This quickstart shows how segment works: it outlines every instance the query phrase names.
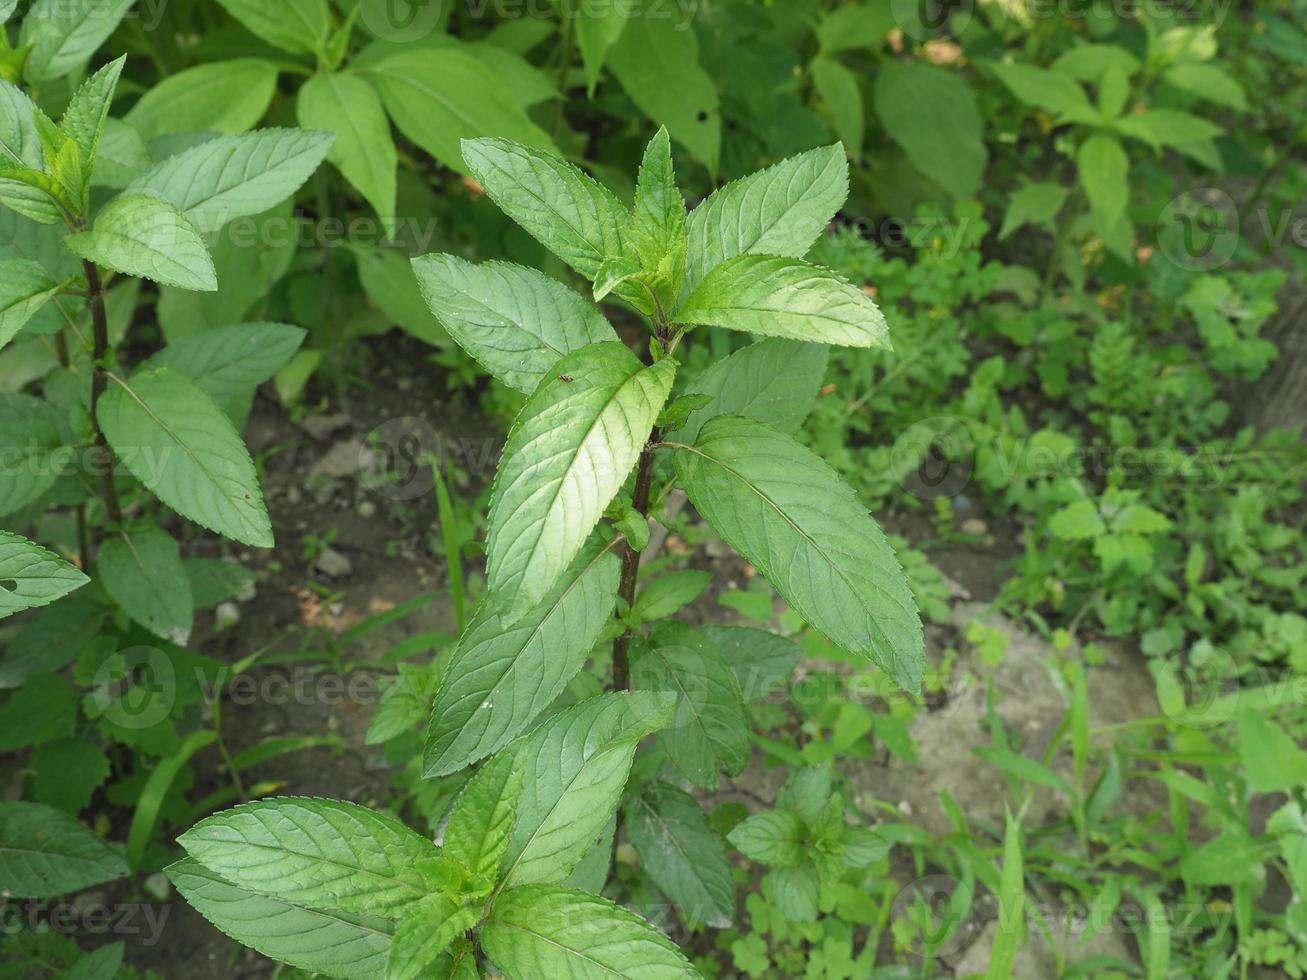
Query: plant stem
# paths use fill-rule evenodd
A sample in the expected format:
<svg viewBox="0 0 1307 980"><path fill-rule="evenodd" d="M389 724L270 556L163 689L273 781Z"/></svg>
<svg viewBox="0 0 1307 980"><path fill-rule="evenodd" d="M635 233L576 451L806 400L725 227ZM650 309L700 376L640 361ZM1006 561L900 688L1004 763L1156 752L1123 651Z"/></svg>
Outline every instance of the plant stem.
<svg viewBox="0 0 1307 980"><path fill-rule="evenodd" d="M661 432L655 428L639 458L633 500L633 508L647 519L649 512L654 460L653 448L661 441ZM614 690L627 690L630 684L629 649L633 634L629 627L614 640L612 654ZM628 539L622 558L622 566L619 589L619 595L629 609L634 602L641 551L634 548Z"/></svg>
<svg viewBox="0 0 1307 980"><path fill-rule="evenodd" d="M93 367L90 412L101 482L101 491L107 514L111 523L120 524L123 518L114 480L112 454L98 420L97 408L99 400L107 385L107 375L102 362L109 349L108 328L103 295L103 290L97 267L94 262L84 261L83 266L89 289L89 303L93 326Z"/></svg>

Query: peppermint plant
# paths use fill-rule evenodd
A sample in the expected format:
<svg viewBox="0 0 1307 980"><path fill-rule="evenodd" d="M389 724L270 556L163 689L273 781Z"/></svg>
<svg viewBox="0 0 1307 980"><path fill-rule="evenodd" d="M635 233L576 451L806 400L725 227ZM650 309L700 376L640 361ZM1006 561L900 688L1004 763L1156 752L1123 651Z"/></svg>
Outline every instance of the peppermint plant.
<svg viewBox="0 0 1307 980"><path fill-rule="evenodd" d="M489 964L509 978L619 976L647 978L698 975L683 954L650 923L598 895L608 880L615 837L628 836L652 879L689 921L727 927L736 915L735 887L724 844L687 787L711 788L744 768L750 751L745 703L783 682L799 658L793 643L762 630L721 625L694 627L671 617L704 589L709 575L689 569L655 578L638 590L641 564L661 502L679 485L705 521L767 579L801 616L842 648L876 663L897 686L918 691L924 663L921 627L909 585L887 540L850 488L794 437L820 385L827 344L888 347L887 324L869 297L832 272L801 259L847 196L847 167L842 146L813 150L722 188L689 213L675 182L669 136L660 130L644 153L633 209L569 163L521 144L491 137L463 142L463 161L498 206L593 285L595 299L613 297L647 317L651 339L643 359L621 342L598 305L562 283L524 266L432 254L413 261L427 302L450 334L497 379L529 396L509 432L492 491L486 543L486 594L440 671L424 753L424 775L449 778L475 768L451 806L439 846L373 810L338 801L274 799L235 808L201 822L180 840L190 856L169 870L180 891L223 931L271 957L334 976L477 977ZM884 842L850 826L818 773L800 809L820 832L793 826L793 861L772 876L806 892L786 903L810 916L827 865L860 864L885 851ZM705 326L741 330L761 337L688 382L678 377L677 352ZM587 697L573 679L608 649L610 691ZM823 864L803 865L798 850L809 836ZM648 735L658 740L633 769L637 745ZM737 836L750 843L763 833L749 824Z"/></svg>

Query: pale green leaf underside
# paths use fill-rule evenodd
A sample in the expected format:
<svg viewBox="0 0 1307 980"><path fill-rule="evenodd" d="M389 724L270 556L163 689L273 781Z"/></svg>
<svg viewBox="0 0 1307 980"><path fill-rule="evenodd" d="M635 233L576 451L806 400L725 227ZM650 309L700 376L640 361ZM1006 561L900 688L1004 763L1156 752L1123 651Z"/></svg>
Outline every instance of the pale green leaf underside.
<svg viewBox="0 0 1307 980"><path fill-rule="evenodd" d="M574 290L536 270L509 263L494 261L475 264L451 255L429 255L412 260L418 282L428 306L455 341L504 384L529 394L534 391L543 377L561 357L590 344L618 340L614 330L597 307Z"/></svg>
<svg viewBox="0 0 1307 980"><path fill-rule="evenodd" d="M490 590L499 594L510 617L541 600L571 563L634 466L672 386L676 363L669 358L647 368L621 343L591 345L561 359L524 406L509 435L492 496L487 537L487 577Z"/></svg>
<svg viewBox="0 0 1307 980"><path fill-rule="evenodd" d="M169 866L165 871L182 896L219 930L239 942L271 958L305 970L334 977L382 980L391 943L391 924L382 919L350 915L342 912L315 910L239 888L191 858L185 858Z"/></svg>
<svg viewBox="0 0 1307 980"><path fill-rule="evenodd" d="M678 323L716 326L768 336L844 346L891 348L886 321L875 303L861 290L826 269L796 259L751 254L726 261L710 272L678 310L675 317Z"/></svg>
<svg viewBox="0 0 1307 980"><path fill-rule="evenodd" d="M517 806L517 824L503 864L503 879L509 886L544 881L559 881L566 877L603 832L621 796L638 740L669 722L675 699L667 694L644 692L609 693L577 704L549 718L522 740L516 752L523 768L523 787Z"/></svg>
<svg viewBox="0 0 1307 980"><path fill-rule="evenodd" d="M111 446L132 474L173 510L217 533L257 547L272 547L273 534L253 463L238 433L217 403L194 382L172 368L149 368L110 388L99 403L99 422Z"/></svg>
<svg viewBox="0 0 1307 980"><path fill-rule="evenodd" d="M583 552L542 602L516 621L504 616L493 594L482 602L446 666L433 708L425 753L424 773L427 777L452 773L498 750L521 732L554 699L581 668L615 606L619 564L617 557L606 549L601 553Z"/></svg>
<svg viewBox="0 0 1307 980"><path fill-rule="evenodd" d="M692 502L718 534L759 569L796 610L842 648L872 659L900 685L916 692L924 669L923 633L913 596L892 548L856 496L821 459L789 437L753 420L724 416L705 424L694 446L676 448L677 471Z"/></svg>
<svg viewBox="0 0 1307 980"><path fill-rule="evenodd" d="M282 323L257 322L208 329L170 344L145 362L148 366L172 368L185 376L221 403L247 392L271 378L298 350L306 335L305 330Z"/></svg>
<svg viewBox="0 0 1307 980"><path fill-rule="evenodd" d="M44 82L68 74L89 58L113 32L135 0L36 0L24 18L18 44L32 47L26 66L27 77L34 82Z"/></svg>
<svg viewBox="0 0 1307 980"><path fill-rule="evenodd" d="M148 141L167 134L197 132L237 133L249 129L262 119L275 92L279 71L277 65L264 59L246 58L228 58L182 70L165 78L142 96L124 118Z"/></svg>
<svg viewBox="0 0 1307 980"><path fill-rule="evenodd" d="M612 980L617 977L632 980L667 980L699 976L671 940L633 913L598 896L547 886L536 885L510 890L500 897L479 936L488 954L510 980L542 980L547 977L571 980Z"/></svg>
<svg viewBox="0 0 1307 980"><path fill-rule="evenodd" d="M155 197L142 194L125 194L112 201L100 211L91 229L71 235L66 239L67 246L80 257L117 272L149 279L160 284L198 291L217 291L218 285L213 260L197 229L176 207Z"/></svg>
<svg viewBox="0 0 1307 980"><path fill-rule="evenodd" d="M336 139L333 133L298 129L267 129L245 134L215 138L167 159L131 182L125 193L158 198L175 206L202 232L213 232L234 218L260 214L289 197L314 173Z"/></svg>
<svg viewBox="0 0 1307 980"><path fill-rule="evenodd" d="M46 605L81 587L90 580L79 569L50 552L21 536L0 530L0 619L26 609Z"/></svg>
<svg viewBox="0 0 1307 980"><path fill-rule="evenodd" d="M689 260L684 287L688 294L714 267L729 259L750 253L800 258L805 255L841 207L848 194L848 165L843 149L838 144L811 150L721 187L690 213L688 221Z"/></svg>
<svg viewBox="0 0 1307 980"><path fill-rule="evenodd" d="M297 905L340 910L355 914L393 915L428 891L416 862L439 855L436 846L392 818L362 806L335 800L280 797L231 808L201 821L178 839L189 855L236 886Z"/></svg>
<svg viewBox="0 0 1307 980"><path fill-rule="evenodd" d="M0 894L18 898L45 898L69 893L126 876L130 871L121 854L72 817L50 806L26 802L0 802ZM0 532L0 556L4 555L5 539L12 536ZM0 577L4 576L3 561L0 557Z"/></svg>
<svg viewBox="0 0 1307 980"><path fill-rule="evenodd" d="M622 228L626 221L626 210L612 193L563 159L505 139L485 138L464 141L462 148L464 161L494 202L520 226L579 273L593 280L606 258L623 254Z"/></svg>

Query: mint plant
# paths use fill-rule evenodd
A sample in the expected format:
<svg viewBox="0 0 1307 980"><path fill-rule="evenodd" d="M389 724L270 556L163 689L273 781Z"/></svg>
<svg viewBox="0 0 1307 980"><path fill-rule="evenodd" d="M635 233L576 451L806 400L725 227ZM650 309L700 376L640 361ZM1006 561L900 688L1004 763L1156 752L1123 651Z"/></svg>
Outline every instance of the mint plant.
<svg viewBox="0 0 1307 980"><path fill-rule="evenodd" d="M703 572L672 573L636 591L659 502L678 484L717 533L759 569L800 614L846 650L874 661L901 688L919 689L924 663L921 627L909 586L885 537L848 487L792 436L815 392L788 390L786 370L812 343L888 347L886 321L863 291L801 258L844 200L848 177L842 146L811 151L724 187L688 214L674 177L669 135L661 129L644 152L633 210L571 164L505 139L464 142L465 164L504 211L593 285L595 297L618 296L648 317L651 336L647 361L622 344L598 308L565 285L527 267L432 254L413 262L427 301L450 335L502 382L529 395L509 433L490 499L485 595L440 673L422 764L428 778L475 770L453 804L439 846L374 811L338 801L275 799L238 807L202 821L180 839L190 856L168 870L180 891L227 934L285 963L338 976L475 976L486 959L510 978L607 975L640 977L697 975L687 958L652 925L597 894L606 882L623 798L626 829L650 874L689 920L728 926L735 916L734 882L722 843L695 799L677 783L709 788L743 768L750 752L746 702L774 684L768 633L740 627L694 627L670 618L707 585ZM831 797L829 773L814 771L789 792L796 810L775 878L795 892L786 905L812 917L827 864L862 866L883 855L885 843L845 823L843 802ZM728 357L678 395L676 354L700 326L719 326L769 337ZM570 696L567 687L602 643L611 643L611 693ZM765 818L755 818L733 834L753 854ZM637 744L656 733L662 752L646 753L633 774Z"/></svg>

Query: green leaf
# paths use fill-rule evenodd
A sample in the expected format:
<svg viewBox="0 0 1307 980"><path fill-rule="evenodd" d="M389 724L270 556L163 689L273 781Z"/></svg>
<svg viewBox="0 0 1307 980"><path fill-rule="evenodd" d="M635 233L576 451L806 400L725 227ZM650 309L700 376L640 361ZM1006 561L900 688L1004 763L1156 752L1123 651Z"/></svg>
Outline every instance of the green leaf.
<svg viewBox="0 0 1307 980"><path fill-rule="evenodd" d="M122 56L102 68L78 89L61 118L60 127L77 145L86 184L89 188L100 142L111 104L126 58Z"/></svg>
<svg viewBox="0 0 1307 980"><path fill-rule="evenodd" d="M1114 69L1122 71L1128 76L1138 72L1142 66L1138 58L1127 49L1114 45L1089 43L1077 45L1058 57L1052 65L1053 70L1083 82L1096 82L1106 71Z"/></svg>
<svg viewBox="0 0 1307 980"><path fill-rule="evenodd" d="M1069 504L1053 514L1049 519L1048 526L1049 532L1060 540L1082 540L1095 537L1106 531L1106 526L1102 520L1094 503L1087 500L1080 500Z"/></svg>
<svg viewBox="0 0 1307 980"><path fill-rule="evenodd" d="M517 805L517 824L503 864L503 880L508 886L563 880L603 833L620 798L638 741L668 723L675 707L672 696L643 692L615 692L580 702L549 718L522 740L516 752L523 768L523 789Z"/></svg>
<svg viewBox="0 0 1307 980"><path fill-rule="evenodd" d="M1191 144L1211 140L1224 134L1224 128L1183 110L1167 108L1154 108L1120 117L1111 124L1117 132L1142 140L1155 148L1166 146L1180 148Z"/></svg>
<svg viewBox="0 0 1307 980"><path fill-rule="evenodd" d="M64 448L60 414L46 402L26 394L0 394L0 451L3 455L5 479L0 485L0 516L11 514L33 503L49 490L72 462L73 450Z"/></svg>
<svg viewBox="0 0 1307 980"><path fill-rule="evenodd" d="M359 279L368 297L383 314L406 331L426 343L443 349L449 346L449 336L440 322L432 313L424 299L412 260L400 249L383 245L375 248L355 250L355 257Z"/></svg>
<svg viewBox="0 0 1307 980"><path fill-rule="evenodd" d="M1119 141L1114 137L1105 133L1096 133L1085 140L1078 150L1077 161L1080 179L1101 228L1110 225L1125 213L1129 192L1129 160Z"/></svg>
<svg viewBox="0 0 1307 980"><path fill-rule="evenodd" d="M674 15L674 7L647 12L632 8L629 16L638 23L638 29L625 30L608 51L607 63L629 97L648 116L663 127L712 173L717 171L721 142L721 118L716 87L712 77L700 66L698 40L692 24L680 22ZM658 0L645 0L649 4L656 4Z"/></svg>
<svg viewBox="0 0 1307 980"><path fill-rule="evenodd" d="M438 893L425 896L408 908L396 927L386 973L387 980L417 980L439 975L431 969L441 956L457 938L477 923L480 917L480 910L472 907L462 907L451 897Z"/></svg>
<svg viewBox="0 0 1307 980"><path fill-rule="evenodd" d="M0 751L10 752L71 736L78 720L78 697L71 685L56 673L37 673L28 677L19 689L10 695L0 707Z"/></svg>
<svg viewBox="0 0 1307 980"><path fill-rule="evenodd" d="M686 422L674 435L678 441L693 442L703 425L711 418L720 415L735 415L756 419L788 434L798 432L812 407L825 376L829 353L827 346L774 338L751 344L715 362L686 388L686 394L702 393L712 399L690 414Z"/></svg>
<svg viewBox="0 0 1307 980"><path fill-rule="evenodd" d="M625 209L611 192L561 158L503 139L478 139L463 141L462 152L466 165L498 207L531 235L579 273L593 280L606 258L623 254L622 229L627 219Z"/></svg>
<svg viewBox="0 0 1307 980"><path fill-rule="evenodd" d="M627 244L643 271L650 277L656 293L664 306L675 305L684 273L687 249L687 217L684 199L676 184L669 134L661 127L646 149L639 172L633 214L626 233Z"/></svg>
<svg viewBox="0 0 1307 980"><path fill-rule="evenodd" d="M864 2L844 5L823 13L816 29L816 34L822 50L825 54L834 54L857 49L878 47L890 31L904 27L896 19L898 12L893 4L881 4Z"/></svg>
<svg viewBox="0 0 1307 980"><path fill-rule="evenodd" d="M1247 110L1247 100L1243 87L1220 67L1207 64L1176 64L1165 69L1162 76L1167 83L1219 105L1240 110Z"/></svg>
<svg viewBox="0 0 1307 980"><path fill-rule="evenodd" d="M853 160L861 159L864 134L866 125L862 94L856 75L841 63L833 58L823 55L814 59L810 65L814 86L833 122L835 130Z"/></svg>
<svg viewBox="0 0 1307 980"><path fill-rule="evenodd" d="M755 814L736 826L728 835L729 842L751 859L780 868L795 866L805 859L806 825L799 815L789 810L778 809Z"/></svg>
<svg viewBox="0 0 1307 980"><path fill-rule="evenodd" d="M326 0L284 0L274 6L260 0L218 0L222 7L255 35L273 46L292 53L310 54L323 50L331 30L331 13Z"/></svg>
<svg viewBox="0 0 1307 980"><path fill-rule="evenodd" d="M26 259L9 259L0 262L0 348L6 346L38 311L48 303L60 290L62 284L53 280L39 263Z"/></svg>
<svg viewBox="0 0 1307 980"><path fill-rule="evenodd" d="M126 876L130 870L120 853L66 813L43 804L23 802L0 802L0 891L12 898L41 899L74 892Z"/></svg>
<svg viewBox="0 0 1307 980"><path fill-rule="evenodd" d="M1022 226L1029 224L1041 226L1048 226L1064 206L1068 191L1061 185L1049 182L1035 182L1026 184L1010 195L999 236L1000 240L1005 239Z"/></svg>
<svg viewBox="0 0 1307 980"><path fill-rule="evenodd" d="M150 279L161 284L202 291L217 291L217 280L213 262L206 245L193 225L175 207L154 197L126 193L113 200L100 211L91 230L70 235L66 240L69 249L82 258L114 271Z"/></svg>
<svg viewBox="0 0 1307 980"><path fill-rule="evenodd" d="M455 803L444 833L444 853L461 864L474 876L487 876L492 881L497 879L500 862L508 848L516 817L517 805L523 786L523 772L517 752L510 750L499 754L473 775Z"/></svg>
<svg viewBox="0 0 1307 980"><path fill-rule="evenodd" d="M91 178L93 186L100 186L120 190L124 188L134 179L154 164L154 159L140 134L130 124L112 117L105 119L104 127L97 149L96 162Z"/></svg>
<svg viewBox="0 0 1307 980"><path fill-rule="evenodd" d="M698 801L688 794L660 781L646 786L627 806L626 830L645 870L659 888L672 899L687 918L717 928L727 928L734 917L736 902L735 882L721 840L711 827Z"/></svg>
<svg viewBox="0 0 1307 980"><path fill-rule="evenodd" d="M165 530L149 522L123 532L104 541L99 552L96 565L99 580L112 599L136 622L152 632L181 646L185 646L192 628L193 601L188 577L182 564L178 544Z"/></svg>
<svg viewBox="0 0 1307 980"><path fill-rule="evenodd" d="M848 162L842 147L835 145L811 150L728 184L714 192L690 214L688 221L689 252L684 293L694 289L708 272L725 261L747 253L802 258L827 227L848 196Z"/></svg>
<svg viewBox="0 0 1307 980"><path fill-rule="evenodd" d="M695 784L706 789L717 789L720 771L737 776L747 763L749 755L749 725L736 675L704 633L682 623L668 622L660 623L630 668L633 689L670 692L678 696L676 717L659 735L669 756L680 771Z"/></svg>
<svg viewBox="0 0 1307 980"><path fill-rule="evenodd" d="M543 600L522 617L506 616L494 593L484 599L447 662L434 703L424 757L424 775L428 777L453 773L501 748L522 732L560 693L582 666L608 621L615 605L620 562L609 549L584 551Z"/></svg>
<svg viewBox="0 0 1307 980"><path fill-rule="evenodd" d="M1075 80L1064 73L1022 64L994 64L990 66L1001 82L1024 104L1037 107L1080 121L1096 119L1098 115L1093 108L1084 90Z"/></svg>
<svg viewBox="0 0 1307 980"><path fill-rule="evenodd" d="M132 5L135 0L36 0L29 9L23 21L18 45L31 48L26 63L26 78L33 83L42 83L71 74L91 56L111 35Z"/></svg>
<svg viewBox="0 0 1307 980"><path fill-rule="evenodd" d="M814 922L820 910L820 895L821 883L818 867L814 861L809 860L795 866L772 869L763 882L763 895L775 906L783 919L795 923Z"/></svg>
<svg viewBox="0 0 1307 980"><path fill-rule="evenodd" d="M609 980L626 977L632 980L665 980L700 976L673 943L651 925L633 913L598 896L538 885L510 890L499 898L479 936L488 955L510 980L536 980L544 977L577 980Z"/></svg>
<svg viewBox="0 0 1307 980"><path fill-rule="evenodd" d="M668 617L695 600L713 580L711 572L689 569L683 569L664 574L648 582L641 589L634 604L633 612L643 623Z"/></svg>
<svg viewBox="0 0 1307 980"><path fill-rule="evenodd" d="M769 336L855 347L891 348L886 322L876 304L862 291L829 270L795 259L747 254L716 266L702 281L674 316L677 323L719 326Z"/></svg>
<svg viewBox="0 0 1307 980"><path fill-rule="evenodd" d="M45 159L42 144L35 120L39 111L29 97L16 86L0 80L0 170L15 175L10 178L0 178L0 202L22 215L43 223L62 223L62 216L54 202L41 190L17 179L20 174L44 175Z"/></svg>
<svg viewBox="0 0 1307 980"><path fill-rule="evenodd" d="M354 70L364 72L376 86L391 117L407 137L443 164L461 172L465 170L460 141L494 135L549 150L555 147L548 134L531 121L504 81L476 58L458 49L407 46Z"/></svg>
<svg viewBox="0 0 1307 980"><path fill-rule="evenodd" d="M985 980L1005 980L1012 975L1013 964L1025 933L1025 902L1020 823L1008 812L1006 826L1002 875L999 888L999 915Z"/></svg>
<svg viewBox="0 0 1307 980"><path fill-rule="evenodd" d="M184 375L217 401L224 402L246 393L268 380L290 360L303 342L307 332L297 327L279 323L248 323L207 330L170 344L145 362L142 367L170 368Z"/></svg>
<svg viewBox="0 0 1307 980"><path fill-rule="evenodd" d="M958 74L918 62L889 61L882 66L875 85L874 101L876 112L886 130L904 150L913 166L957 200L969 199L978 192L987 161L987 153L983 137L984 125L973 93Z"/></svg>
<svg viewBox="0 0 1307 980"><path fill-rule="evenodd" d="M1251 837L1246 829L1241 827L1226 830L1200 847L1188 852L1179 865L1180 874L1190 886L1212 886L1246 884L1254 882L1263 874L1262 867L1268 847L1259 843Z"/></svg>
<svg viewBox="0 0 1307 980"><path fill-rule="evenodd" d="M202 232L216 231L233 218L255 215L266 211L295 193L317 169L335 140L332 133L294 129L266 129L251 133L216 138L169 158L136 179L127 187L127 193L153 196L174 205Z"/></svg>
<svg viewBox="0 0 1307 980"><path fill-rule="evenodd" d="M317 74L302 86L297 97L298 122L305 128L334 132L337 138L327 157L375 210L388 234L393 234L395 228L398 156L387 115L375 88L361 77L347 73Z"/></svg>
<svg viewBox="0 0 1307 980"><path fill-rule="evenodd" d="M96 791L108 778L110 771L109 760L102 750L88 737L76 737L53 742L36 749L29 758L27 765L37 773L32 792L34 800L75 815L89 804Z"/></svg>
<svg viewBox="0 0 1307 980"><path fill-rule="evenodd" d="M177 839L192 858L238 887L297 905L325 909L337 909L353 914L394 916L428 892L416 862L439 855L437 847L393 818L362 806L341 801L290 797L278 797L231 808L201 821Z"/></svg>
<svg viewBox="0 0 1307 980"><path fill-rule="evenodd" d="M724 416L706 423L694 446L677 448L677 470L692 502L718 534L763 572L771 583L805 619L846 650L872 659L899 684L911 691L918 690L924 666L923 633L913 596L892 548L856 496L819 457L786 436L756 421Z"/></svg>
<svg viewBox="0 0 1307 980"><path fill-rule="evenodd" d="M452 255L429 255L413 259L413 266L423 297L433 313L455 341L501 382L529 395L559 359L588 345L618 339L614 331L599 309L570 287L531 268L497 261L475 264Z"/></svg>
<svg viewBox="0 0 1307 980"><path fill-rule="evenodd" d="M168 76L144 94L124 118L148 141L171 133L198 132L238 133L256 126L267 111L276 89L279 68L270 61L249 58L235 58L199 65Z"/></svg>
<svg viewBox="0 0 1307 980"><path fill-rule="evenodd" d="M271 547L274 542L270 523L252 460L234 427L213 398L179 372L168 368L147 368L107 391L99 405L98 419L111 447L131 473L173 510L215 532L256 547Z"/></svg>
<svg viewBox="0 0 1307 980"><path fill-rule="evenodd" d="M624 3L596 3L591 0L568 0L571 8L567 14L574 18L577 44L581 52L588 92L592 96L610 50L621 36L633 11Z"/></svg>
<svg viewBox="0 0 1307 980"><path fill-rule="evenodd" d="M735 673L744 699L746 703L763 699L789 682L800 659L801 651L793 641L764 630L739 626L705 625L703 629Z"/></svg>
<svg viewBox="0 0 1307 980"><path fill-rule="evenodd" d="M357 916L334 910L313 910L278 898L266 897L236 886L189 857L170 865L165 872L184 898L218 929L236 941L271 958L308 971L334 977L383 978L391 943L391 924L380 918Z"/></svg>
<svg viewBox="0 0 1307 980"><path fill-rule="evenodd" d="M5 531L0 531L0 620L28 608L47 605L77 589L89 581L86 575L67 562L21 536Z"/></svg>
<svg viewBox="0 0 1307 980"><path fill-rule="evenodd" d="M1246 709L1240 712L1238 720L1238 744L1240 756L1249 785L1256 793L1272 793L1290 790L1307 782L1307 755L1284 729L1256 711Z"/></svg>
<svg viewBox="0 0 1307 980"><path fill-rule="evenodd" d="M670 358L646 368L626 347L616 343L593 344L561 359L525 405L510 431L492 495L487 534L487 579L489 590L498 594L509 617L542 600L578 553L634 466L672 386L676 365Z"/></svg>

